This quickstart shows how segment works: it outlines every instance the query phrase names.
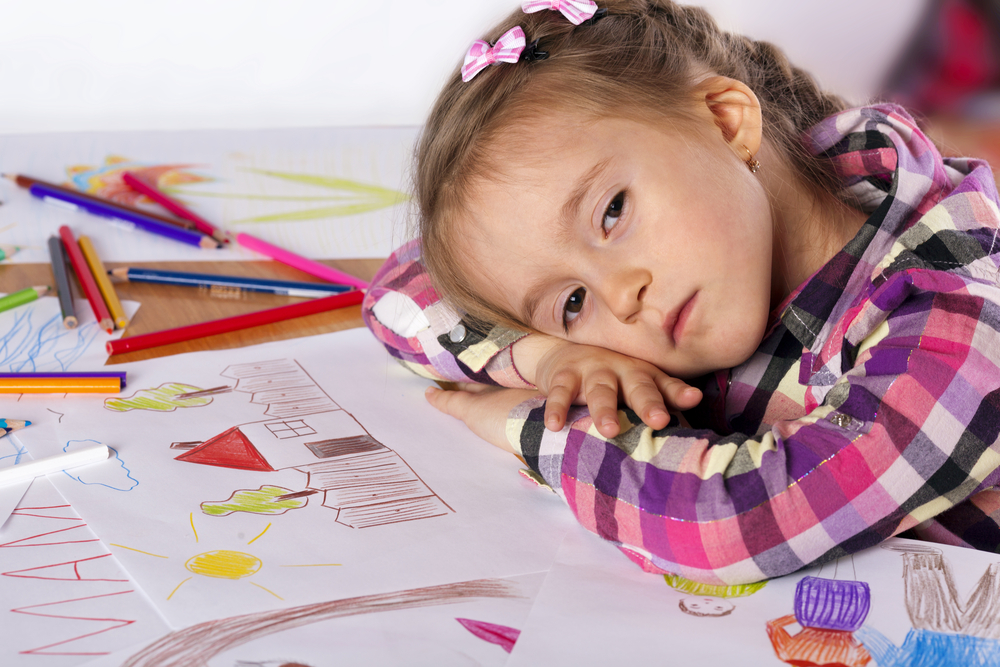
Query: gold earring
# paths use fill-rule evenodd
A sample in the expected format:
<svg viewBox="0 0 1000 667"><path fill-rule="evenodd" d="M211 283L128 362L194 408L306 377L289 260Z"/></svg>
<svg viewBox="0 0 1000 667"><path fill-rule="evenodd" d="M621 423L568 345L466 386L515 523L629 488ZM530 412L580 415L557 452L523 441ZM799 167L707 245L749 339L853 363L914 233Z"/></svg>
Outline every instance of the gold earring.
<svg viewBox="0 0 1000 667"><path fill-rule="evenodd" d="M751 173L757 173L760 168L760 162L754 159L754 155L749 148L744 145L743 148L748 154L748 158L744 161Z"/></svg>

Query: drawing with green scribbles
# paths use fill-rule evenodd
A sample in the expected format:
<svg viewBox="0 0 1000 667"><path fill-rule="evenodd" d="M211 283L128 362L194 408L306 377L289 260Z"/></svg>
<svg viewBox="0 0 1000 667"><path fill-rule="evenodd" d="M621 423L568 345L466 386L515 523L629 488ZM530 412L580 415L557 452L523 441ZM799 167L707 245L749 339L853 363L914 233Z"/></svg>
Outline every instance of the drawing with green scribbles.
<svg viewBox="0 0 1000 667"><path fill-rule="evenodd" d="M245 489L235 491L228 499L216 502L208 501L201 503L202 512L210 516L227 516L236 512L244 512L258 514L277 515L306 506L309 498L304 496L285 498L280 497L293 493L291 489L270 485L264 485L255 490Z"/></svg>
<svg viewBox="0 0 1000 667"><path fill-rule="evenodd" d="M105 409L116 412L125 412L138 409L162 412L170 412L180 408L200 407L210 404L213 400L211 396L189 395L204 391L201 388L183 383L166 383L156 388L140 390L128 397L116 397L106 399L104 405Z"/></svg>

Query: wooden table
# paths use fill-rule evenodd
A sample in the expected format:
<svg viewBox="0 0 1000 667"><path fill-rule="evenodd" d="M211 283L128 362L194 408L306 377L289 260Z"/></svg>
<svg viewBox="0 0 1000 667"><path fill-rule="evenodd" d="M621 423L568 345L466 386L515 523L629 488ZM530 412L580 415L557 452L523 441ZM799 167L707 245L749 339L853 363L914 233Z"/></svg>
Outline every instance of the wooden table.
<svg viewBox="0 0 1000 667"><path fill-rule="evenodd" d="M300 298L251 293L235 298L221 298L209 295L207 290L197 288L139 283L115 283L119 299L137 301L142 304L126 330L125 337L153 332L300 302ZM112 356L107 363L114 364L167 356L186 352L234 348L363 326L360 305L220 335ZM200 261L196 262L142 262L141 267L148 268L270 278L311 282L323 282L318 279L276 261ZM2 263L0 267L0 291L11 292L35 285L55 286L50 264L24 264ZM368 281L385 260L379 259L329 260L323 263ZM107 269L130 265L126 263L106 262Z"/></svg>

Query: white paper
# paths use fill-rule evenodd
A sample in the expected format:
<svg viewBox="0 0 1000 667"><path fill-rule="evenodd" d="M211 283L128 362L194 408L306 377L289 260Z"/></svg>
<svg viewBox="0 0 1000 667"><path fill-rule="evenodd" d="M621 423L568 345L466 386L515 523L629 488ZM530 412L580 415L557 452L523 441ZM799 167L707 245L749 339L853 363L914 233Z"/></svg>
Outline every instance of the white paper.
<svg viewBox="0 0 1000 667"><path fill-rule="evenodd" d="M0 530L0 581L1 587L0 664L8 666L70 667L162 635L170 629L143 593L82 519L45 478L34 481L15 513Z"/></svg>
<svg viewBox="0 0 1000 667"><path fill-rule="evenodd" d="M104 365L108 356L105 346L108 340L120 338L123 332L117 330L110 335L100 328L88 303L78 299L75 304L79 325L73 329L66 329L63 325L57 297L42 297L34 302L0 313L0 372L40 372L99 371ZM0 393L0 417L31 421L35 424L62 418L59 408L70 395L52 394L39 395L21 404L22 395ZM31 483L30 482L0 485L0 527L4 524ZM19 431L0 439L0 468L33 459L15 437ZM137 311L140 303L124 300L121 305L130 319Z"/></svg>
<svg viewBox="0 0 1000 667"><path fill-rule="evenodd" d="M973 631L970 624L955 627L950 634L987 636L984 648L993 661L961 664L994 664L1000 648L1000 621L995 611L1000 603L1000 556L974 550L893 538L879 546L833 562L769 581L755 592L732 588L729 596L696 594L669 586L664 576L644 573L613 548L580 528L569 533L543 585L508 663L511 667L550 664L627 664L656 657L664 664L753 665L770 666L782 664L769 637L767 623L795 613L797 584L807 576L838 582L864 582L870 589L870 606L862 627L878 632L895 647L904 647L914 626L909 613L922 605L906 598L905 587L924 593L925 609L961 617L976 614L988 627L987 632ZM940 554L942 568L927 567L938 576L935 583L924 577L916 582L904 580L904 560L907 552ZM708 615L697 616L682 609L683 600L694 610L699 603ZM982 585L978 612L972 611L973 590ZM898 662L876 663L885 667L902 667L913 662L900 658ZM795 622L785 629L795 638L803 630ZM951 638L935 636L934 643L939 648ZM954 584L955 598L948 599L949 579ZM823 647L821 642L805 643L807 648ZM853 633L855 638L866 636L861 631Z"/></svg>
<svg viewBox="0 0 1000 667"><path fill-rule="evenodd" d="M245 232L308 258L384 258L404 240L407 208L408 169L417 127L398 128L342 128L233 131L147 132L0 136L0 172L21 174L59 184L71 182L81 189L111 197L128 188L119 184L122 170L159 166L166 175L159 183L184 205L210 222L234 233ZM231 245L219 250L202 249L137 230L111 220L46 204L4 178L0 187L0 243L25 247L8 262L49 262L46 239L65 223L78 235L90 236L103 261L212 260L265 259L260 255ZM167 211L145 199L138 203L164 215ZM360 191L336 179L368 188Z"/></svg>
<svg viewBox="0 0 1000 667"><path fill-rule="evenodd" d="M20 438L37 457L98 443L108 444L117 454L107 463L88 467L86 475L51 476L58 488L95 529L175 628L236 614L451 582L545 571L552 562L564 531L573 526L573 518L559 498L520 477L520 461L476 438L463 424L431 409L422 396L427 383L393 362L365 329L232 350L191 354L116 366L130 373L128 390L115 397L77 396L60 404L61 418L23 430ZM185 448L238 428L192 461L176 460L196 452ZM274 496L311 490L326 489L309 496L280 501ZM211 389L218 393L181 400L177 395ZM326 459L311 453L310 442Z"/></svg>

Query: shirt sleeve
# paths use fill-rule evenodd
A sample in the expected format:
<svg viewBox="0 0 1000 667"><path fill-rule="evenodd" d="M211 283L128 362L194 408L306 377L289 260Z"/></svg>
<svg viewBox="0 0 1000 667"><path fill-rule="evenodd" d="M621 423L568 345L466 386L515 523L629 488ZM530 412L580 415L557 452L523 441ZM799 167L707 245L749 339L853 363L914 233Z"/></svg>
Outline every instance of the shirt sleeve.
<svg viewBox="0 0 1000 667"><path fill-rule="evenodd" d="M414 240L397 249L375 275L362 303L362 316L367 326L393 357L410 370L429 379L459 382L473 382L515 388L533 388L518 372L513 362L512 345L527 333L499 327L483 330L474 326L440 299L421 260L419 240Z"/></svg>
<svg viewBox="0 0 1000 667"><path fill-rule="evenodd" d="M583 526L617 545L647 570L672 573L704 583L738 584L779 576L874 545L943 512L998 481L1000 416L1000 312L996 286L937 271L914 270L900 273L883 283L849 316L846 331L825 344L841 346L843 372L820 405L800 418L762 427L760 434L723 434L671 424L654 432L627 409L619 412L623 432L611 441L599 435L585 409L576 409L561 433L545 431L543 398L527 401L509 414L507 436L529 465L562 495ZM863 323L870 335L851 344L851 324Z"/></svg>

